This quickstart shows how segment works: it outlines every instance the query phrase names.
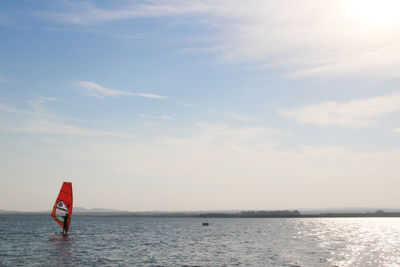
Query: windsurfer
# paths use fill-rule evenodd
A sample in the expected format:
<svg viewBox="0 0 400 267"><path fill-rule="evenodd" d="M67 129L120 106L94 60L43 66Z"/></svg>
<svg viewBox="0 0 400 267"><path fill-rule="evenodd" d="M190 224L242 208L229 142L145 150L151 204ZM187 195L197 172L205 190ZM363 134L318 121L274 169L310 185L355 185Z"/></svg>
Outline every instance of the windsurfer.
<svg viewBox="0 0 400 267"><path fill-rule="evenodd" d="M67 234L68 230L68 221L69 215L67 212L65 216L63 216L64 221L63 222L63 234Z"/></svg>

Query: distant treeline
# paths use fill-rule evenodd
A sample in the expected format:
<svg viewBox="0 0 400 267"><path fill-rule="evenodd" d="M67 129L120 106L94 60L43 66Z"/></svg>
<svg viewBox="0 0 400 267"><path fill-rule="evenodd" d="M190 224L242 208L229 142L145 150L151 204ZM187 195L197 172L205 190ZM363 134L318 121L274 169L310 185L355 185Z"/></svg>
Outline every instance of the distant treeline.
<svg viewBox="0 0 400 267"><path fill-rule="evenodd" d="M210 213L198 214L197 218L198 217L222 217L243 218L270 218L268 217L277 218L297 217L301 216L301 215L300 211L296 210L291 211L287 210L278 210L276 211L242 211L238 213Z"/></svg>

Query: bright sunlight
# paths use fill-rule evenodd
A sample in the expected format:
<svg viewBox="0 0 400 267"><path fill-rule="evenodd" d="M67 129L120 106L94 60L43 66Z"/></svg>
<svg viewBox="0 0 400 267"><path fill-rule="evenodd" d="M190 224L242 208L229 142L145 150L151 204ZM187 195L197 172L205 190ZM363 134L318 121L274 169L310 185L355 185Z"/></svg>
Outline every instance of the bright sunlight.
<svg viewBox="0 0 400 267"><path fill-rule="evenodd" d="M385 28L389 28L397 26L400 24L400 0L350 0L346 1L347 7L351 17L363 24L373 27Z"/></svg>

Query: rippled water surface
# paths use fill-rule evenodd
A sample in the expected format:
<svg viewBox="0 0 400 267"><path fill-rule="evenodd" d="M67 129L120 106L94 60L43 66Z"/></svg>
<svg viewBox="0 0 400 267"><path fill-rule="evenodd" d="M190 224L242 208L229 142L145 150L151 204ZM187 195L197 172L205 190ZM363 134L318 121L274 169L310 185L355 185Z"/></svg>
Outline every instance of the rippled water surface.
<svg viewBox="0 0 400 267"><path fill-rule="evenodd" d="M176 219L105 217L72 217L70 235L66 238L60 235L60 229L49 216L0 216L0 266L236 266L400 266L400 218L339 218L293 219ZM210 222L210 226L201 226L204 221Z"/></svg>

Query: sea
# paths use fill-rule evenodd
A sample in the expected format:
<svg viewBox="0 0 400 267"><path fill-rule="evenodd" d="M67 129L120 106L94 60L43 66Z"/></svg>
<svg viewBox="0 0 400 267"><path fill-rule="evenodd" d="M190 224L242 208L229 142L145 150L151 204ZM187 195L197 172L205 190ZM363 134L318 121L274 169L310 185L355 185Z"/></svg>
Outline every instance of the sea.
<svg viewBox="0 0 400 267"><path fill-rule="evenodd" d="M78 216L72 217L70 232L67 238L61 235L61 229L50 216L38 215L0 215L0 266L364 266L400 266L400 218L248 218L151 218ZM203 226L202 222L208 222L210 226Z"/></svg>

